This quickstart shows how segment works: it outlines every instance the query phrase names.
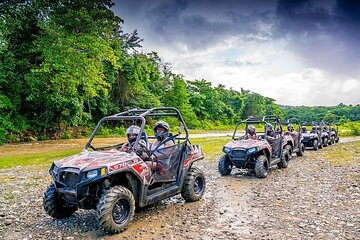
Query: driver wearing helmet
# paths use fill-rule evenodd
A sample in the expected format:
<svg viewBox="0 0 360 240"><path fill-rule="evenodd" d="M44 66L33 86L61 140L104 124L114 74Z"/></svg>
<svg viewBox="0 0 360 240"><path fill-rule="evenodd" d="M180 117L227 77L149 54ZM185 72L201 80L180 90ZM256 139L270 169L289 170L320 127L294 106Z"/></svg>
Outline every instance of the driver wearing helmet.
<svg viewBox="0 0 360 240"><path fill-rule="evenodd" d="M248 126L247 131L247 135L246 133L245 139L250 139L257 140L258 138L256 134L256 129L253 125L249 125L251 126Z"/></svg>
<svg viewBox="0 0 360 240"><path fill-rule="evenodd" d="M127 127L126 133L128 142L122 145L121 150L121 151L125 151L127 152L131 151L131 150L134 145L138 135L140 132L140 127L139 127L135 125L131 125L128 129ZM139 141L139 145L147 147L147 146L146 142L142 139Z"/></svg>

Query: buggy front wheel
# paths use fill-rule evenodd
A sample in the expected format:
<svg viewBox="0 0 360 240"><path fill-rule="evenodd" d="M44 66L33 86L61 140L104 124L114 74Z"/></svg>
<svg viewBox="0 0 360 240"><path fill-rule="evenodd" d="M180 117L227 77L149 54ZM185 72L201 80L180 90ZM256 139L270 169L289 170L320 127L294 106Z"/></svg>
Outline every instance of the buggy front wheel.
<svg viewBox="0 0 360 240"><path fill-rule="evenodd" d="M185 178L181 193L182 197L184 198L186 202L192 202L200 200L204 194L206 185L205 177L202 171L196 168L191 168L188 172Z"/></svg>

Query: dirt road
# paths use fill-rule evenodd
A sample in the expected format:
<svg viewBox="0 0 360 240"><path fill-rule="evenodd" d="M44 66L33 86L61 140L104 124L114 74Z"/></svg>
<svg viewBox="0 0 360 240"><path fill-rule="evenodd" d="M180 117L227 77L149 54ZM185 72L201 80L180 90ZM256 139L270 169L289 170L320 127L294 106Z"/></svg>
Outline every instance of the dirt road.
<svg viewBox="0 0 360 240"><path fill-rule="evenodd" d="M141 210L125 232L117 235L107 235L96 226L94 211L79 211L69 218L61 220L54 220L46 215L42 208L42 194L50 180L46 170L33 167L17 167L10 169L0 169L0 239L114 239L305 239L360 239L360 149L352 142L360 139L355 138L341 141L346 143L332 146L319 151L306 151L305 157L295 157L291 160L287 169L273 169L267 179L259 179L246 173L235 170L231 176L221 177L218 172L216 159L207 159L196 164L205 171L207 182L207 189L203 199L194 203L187 203L179 196L168 199L158 204ZM336 151L349 149L352 155L347 157L347 164L336 164L336 160L332 159Z"/></svg>

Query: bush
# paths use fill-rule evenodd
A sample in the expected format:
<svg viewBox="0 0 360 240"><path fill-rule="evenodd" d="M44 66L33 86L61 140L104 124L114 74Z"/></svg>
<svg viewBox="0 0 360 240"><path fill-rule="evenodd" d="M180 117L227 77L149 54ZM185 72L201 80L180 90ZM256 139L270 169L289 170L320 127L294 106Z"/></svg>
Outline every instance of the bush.
<svg viewBox="0 0 360 240"><path fill-rule="evenodd" d="M349 125L352 135L356 136L360 136L360 123L358 122L351 122Z"/></svg>

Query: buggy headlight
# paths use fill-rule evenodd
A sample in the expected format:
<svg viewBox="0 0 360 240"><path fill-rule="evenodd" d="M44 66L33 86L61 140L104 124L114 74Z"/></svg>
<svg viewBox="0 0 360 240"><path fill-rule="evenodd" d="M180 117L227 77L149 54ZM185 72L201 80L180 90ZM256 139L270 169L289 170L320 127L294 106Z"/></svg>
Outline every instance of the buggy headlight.
<svg viewBox="0 0 360 240"><path fill-rule="evenodd" d="M255 147L249 149L248 148L247 153L253 153L257 151L257 148Z"/></svg>
<svg viewBox="0 0 360 240"><path fill-rule="evenodd" d="M86 177L89 179L96 177L98 174L98 169L94 169L96 170L92 170L88 172L87 171Z"/></svg>
<svg viewBox="0 0 360 240"><path fill-rule="evenodd" d="M104 168L91 170L86 173L86 178L89 179L93 178L99 175L105 175L106 173L106 167L102 167Z"/></svg>
<svg viewBox="0 0 360 240"><path fill-rule="evenodd" d="M231 148L225 147L223 147L223 152L227 154L229 154L231 152Z"/></svg>

